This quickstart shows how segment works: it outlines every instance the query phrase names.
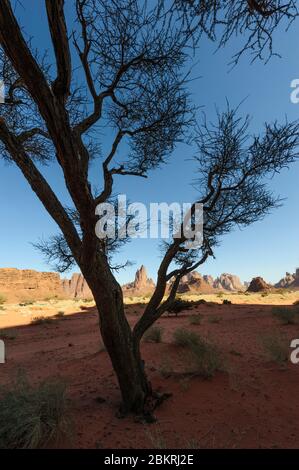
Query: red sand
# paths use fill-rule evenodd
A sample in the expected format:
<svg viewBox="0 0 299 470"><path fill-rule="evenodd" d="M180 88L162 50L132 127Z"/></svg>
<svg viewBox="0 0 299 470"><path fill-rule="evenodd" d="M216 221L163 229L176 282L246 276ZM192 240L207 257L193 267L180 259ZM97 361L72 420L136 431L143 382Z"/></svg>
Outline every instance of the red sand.
<svg viewBox="0 0 299 470"><path fill-rule="evenodd" d="M10 328L10 332L17 331L16 340L6 340L7 363L0 366L0 383L8 383L20 367L24 369L31 380L37 382L50 376L60 376L67 379L71 414L74 424L74 438L73 447L86 448L151 448L155 447L178 448L186 447L205 448L299 448L299 410L298 406L299 366L289 363L283 368L267 360L258 339L260 334L280 330L289 340L299 337L299 324L282 326L271 315L271 306L256 305L200 305L192 312L186 312L177 317L164 317L157 323L164 328L163 342L159 344L143 343L142 350L149 376L155 389L174 394L156 412L157 424L147 425L136 422L132 416L120 420L115 416L120 399L120 395L107 353L103 350L98 328L97 312L94 308L56 321L51 325L29 325ZM220 349L226 362L226 372L219 372L209 381L197 377L187 380L180 374L182 363L181 349L172 344L172 332L179 327L185 327L211 339ZM132 325L143 307L132 305L127 307L128 317ZM203 317L200 325L190 325L189 316L199 311ZM167 378L162 376L161 369L169 368L170 364L174 374ZM213 315L221 318L218 323L211 323L209 319Z"/></svg>

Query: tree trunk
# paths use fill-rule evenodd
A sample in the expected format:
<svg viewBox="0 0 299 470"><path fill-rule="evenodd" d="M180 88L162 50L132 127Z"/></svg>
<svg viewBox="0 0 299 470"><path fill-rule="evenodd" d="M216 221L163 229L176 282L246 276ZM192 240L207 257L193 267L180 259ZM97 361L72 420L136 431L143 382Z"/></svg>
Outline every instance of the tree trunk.
<svg viewBox="0 0 299 470"><path fill-rule="evenodd" d="M139 342L133 336L131 329L125 316L122 291L120 286L115 279L108 266L104 266L104 273L103 270L103 262L99 263L97 262L86 266L81 266L82 272L93 294L99 314L99 318L100 328L104 344L111 359L113 368L116 374L121 392L122 398L121 413L125 414L131 412L145 416L151 414L148 406L152 393L151 386L147 379L144 368L144 363L141 358L139 348Z"/></svg>

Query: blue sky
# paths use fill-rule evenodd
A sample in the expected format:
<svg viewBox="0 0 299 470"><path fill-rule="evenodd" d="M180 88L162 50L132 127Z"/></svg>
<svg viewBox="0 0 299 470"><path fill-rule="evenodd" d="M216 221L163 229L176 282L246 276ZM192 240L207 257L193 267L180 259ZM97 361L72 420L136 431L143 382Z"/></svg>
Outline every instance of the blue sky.
<svg viewBox="0 0 299 470"><path fill-rule="evenodd" d="M193 75L202 77L192 83L190 88L194 102L202 107L211 121L215 115L215 107L224 110L227 98L233 107L246 98L240 109L241 114L250 114L252 118L250 130L254 133L261 131L264 121L283 120L287 117L291 121L299 118L299 106L290 102L290 82L299 77L299 58L297 49L299 22L287 33L281 31L276 34L275 46L282 58L275 57L266 65L258 61L251 65L249 57L244 55L237 67L230 71L229 61L240 44L239 40L235 40L225 49L215 53L215 45L205 39L197 53ZM283 205L264 220L241 231L237 230L225 237L215 253L217 259L208 261L200 272L216 276L223 272L238 274L242 280L250 280L253 276L261 275L268 281L275 282L287 271L294 271L299 264L298 242L299 222L298 211L299 193L298 188L299 162L271 181L270 186L275 192L287 198ZM30 244L57 232L56 227L16 167L3 163L0 158L0 267L12 267L50 271L39 252ZM192 201L195 194L192 184L195 167L189 160L195 150L182 143L175 151L168 165L151 173L147 180L130 177L119 177L116 181L115 192L127 194L128 199L147 203L152 202ZM131 280L137 267L142 263L146 266L151 277L155 277L160 258L157 240L135 240L127 245L121 254L117 256L117 261L129 259L136 264L116 275L121 283ZM43 48L49 47L49 36L43 23L45 3L41 0L28 0L18 9L25 31L34 37L35 44ZM58 167L54 165L43 170L63 202L67 201L62 178ZM100 175L100 161L92 166L93 181L100 187L101 181L96 179L96 175ZM104 137L103 147L109 146Z"/></svg>

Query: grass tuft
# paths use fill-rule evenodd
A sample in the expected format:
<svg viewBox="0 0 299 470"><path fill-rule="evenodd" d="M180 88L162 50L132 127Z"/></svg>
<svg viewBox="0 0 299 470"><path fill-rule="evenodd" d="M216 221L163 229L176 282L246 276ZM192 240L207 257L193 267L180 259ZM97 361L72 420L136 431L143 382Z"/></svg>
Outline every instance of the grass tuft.
<svg viewBox="0 0 299 470"><path fill-rule="evenodd" d="M291 307L273 307L272 312L273 316L278 319L281 323L285 325L290 324L294 324L296 316L298 316L298 310Z"/></svg>
<svg viewBox="0 0 299 470"><path fill-rule="evenodd" d="M194 375L198 375L205 378L210 378L214 376L217 370L223 370L223 363L218 350L215 345L209 343L198 335L197 333L180 328L174 332L174 341L176 345L185 348L186 352L185 357L188 364L189 372Z"/></svg>
<svg viewBox="0 0 299 470"><path fill-rule="evenodd" d="M161 327L157 326L153 326L146 331L144 335L144 340L145 342L149 342L160 343L162 340L163 330Z"/></svg>
<svg viewBox="0 0 299 470"><path fill-rule="evenodd" d="M53 322L53 319L50 317L41 316L37 316L32 319L30 323L33 325L40 325L49 324Z"/></svg>
<svg viewBox="0 0 299 470"><path fill-rule="evenodd" d="M67 415L66 398L65 396L66 388L64 383L60 381L48 380L34 387L29 384L25 376L19 376L11 388L3 388L0 392L0 448L5 449L16 449L43 448L56 443L62 438L70 436L70 430L69 421Z"/></svg>
<svg viewBox="0 0 299 470"><path fill-rule="evenodd" d="M14 333L12 333L6 330L2 329L1 331L0 329L0 339L12 340L16 339L17 335Z"/></svg>
<svg viewBox="0 0 299 470"><path fill-rule="evenodd" d="M289 345L283 336L276 332L265 334L260 337L260 341L262 345L268 359L275 362L279 364L283 364L288 360L289 354Z"/></svg>
<svg viewBox="0 0 299 470"><path fill-rule="evenodd" d="M189 323L192 325L199 325L201 322L201 317L198 313L197 315L191 315L189 319Z"/></svg>

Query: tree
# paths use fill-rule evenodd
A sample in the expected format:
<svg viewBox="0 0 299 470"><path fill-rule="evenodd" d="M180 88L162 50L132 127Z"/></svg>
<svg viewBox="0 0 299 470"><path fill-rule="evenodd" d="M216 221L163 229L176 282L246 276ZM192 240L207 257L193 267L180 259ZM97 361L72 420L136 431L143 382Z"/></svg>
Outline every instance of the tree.
<svg viewBox="0 0 299 470"><path fill-rule="evenodd" d="M252 61L259 59L267 61L274 55L280 55L275 53L273 48L274 34L279 27L284 25L287 31L299 14L298 6L294 0L287 1L281 0L201 0L174 0L171 9L177 13L185 28L196 43L202 34L206 34L210 39L214 41L218 40L219 47L226 45L233 36L241 36L243 44L233 57L232 62L235 66L244 52L249 52L252 56ZM166 0L161 0L164 6Z"/></svg>
<svg viewBox="0 0 299 470"><path fill-rule="evenodd" d="M42 247L49 258L58 257L60 270L65 270L74 262L79 266L92 292L98 309L101 334L118 380L122 396L122 412L135 412L151 419L153 408L164 398L154 392L148 380L140 352L140 341L145 331L172 305L181 277L196 268L210 257L221 236L237 225L246 226L263 217L280 202L267 189L263 177L290 164L297 156L298 124L266 125L263 136L247 137L248 119L240 120L235 111L228 109L218 116L218 121L212 129L205 123L199 127L194 143L199 147L197 159L200 177L198 202L204 203L204 222L203 245L196 250L189 250L185 235L168 242L158 271L156 288L140 319L132 331L125 316L122 291L114 276L110 253L120 244L117 240L109 246L95 235L96 216L95 209L98 204L111 199L115 176L147 177L149 171L167 161L177 143L185 139L189 128L194 128L194 108L188 96L186 66L190 42L190 32L181 17L172 7L167 10L159 0L153 8L136 0L78 0L74 2L76 20L69 32L66 21L63 0L44 0L56 64L47 64L45 57L33 52L30 42L26 41L8 0L1 0L0 5L0 32L2 75L8 90L7 102L1 106L0 134L2 156L17 165L31 187L62 232ZM115 133L107 156L102 156L103 186L101 191L92 190L89 178L90 160L99 158L98 124L106 122ZM42 174L42 165L56 160L63 173L66 187L73 202L73 208L64 207ZM116 153L122 149L129 155L119 162Z"/></svg>

